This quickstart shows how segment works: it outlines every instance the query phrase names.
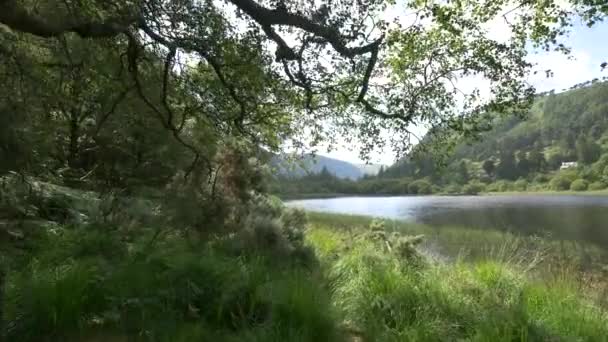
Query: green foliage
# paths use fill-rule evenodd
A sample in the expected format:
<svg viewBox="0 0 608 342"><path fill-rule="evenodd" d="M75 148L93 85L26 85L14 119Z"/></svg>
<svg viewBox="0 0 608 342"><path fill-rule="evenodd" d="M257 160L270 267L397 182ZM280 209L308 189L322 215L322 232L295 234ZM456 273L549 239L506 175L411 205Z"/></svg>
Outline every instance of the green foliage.
<svg viewBox="0 0 608 342"><path fill-rule="evenodd" d="M533 180L536 183L546 183L550 181L550 179L548 175L544 174L539 174L535 176Z"/></svg>
<svg viewBox="0 0 608 342"><path fill-rule="evenodd" d="M583 179L575 179L570 185L570 190L575 191L583 191L587 190L589 184L588 183L588 182Z"/></svg>
<svg viewBox="0 0 608 342"><path fill-rule="evenodd" d="M445 192L449 194L457 194L461 193L462 189L459 185L455 184L450 184L445 188Z"/></svg>
<svg viewBox="0 0 608 342"><path fill-rule="evenodd" d="M597 143L587 136L581 136L576 142L576 150L578 161L586 164L590 164L596 161L600 156L601 152L601 148Z"/></svg>
<svg viewBox="0 0 608 342"><path fill-rule="evenodd" d="M326 290L313 271L316 267L314 253L304 243L305 213L297 210L284 210L277 200L260 197L237 233L200 242L175 231L158 231L137 227L138 234L130 238L125 226L115 229L95 223L57 228L37 238L29 258L14 260L21 264L9 274L4 313L9 325L8 340L35 341L43 339L60 340L85 340L99 336L168 341L192 338L217 338L221 340L291 340L310 341L340 339L336 321Z"/></svg>
<svg viewBox="0 0 608 342"><path fill-rule="evenodd" d="M497 168L497 176L504 179L510 180L514 180L518 177L518 172L515 157L513 153L507 152L503 152L500 158L500 162Z"/></svg>
<svg viewBox="0 0 608 342"><path fill-rule="evenodd" d="M550 186L552 190L560 191L569 190L572 182L569 178L559 176L555 176L550 182Z"/></svg>
<svg viewBox="0 0 608 342"><path fill-rule="evenodd" d="M507 341L525 339L535 340L556 339L602 339L607 332L605 323L608 318L603 310L583 298L583 293L574 285L563 279L547 285L539 284L517 265L485 260L471 263L457 262L453 264L433 263L416 264L397 258L388 248L378 248L373 239L351 239L345 230L338 230L336 224L347 218L315 216L316 227L310 231L310 241L317 248L322 248L327 252L319 254L329 265L329 276L335 305L350 325L356 328L361 337L381 341L416 340L442 340L447 339ZM372 223L377 230L389 228L389 224ZM414 227L402 226L396 229L407 231ZM525 263L534 262L527 257ZM355 225L362 226L364 221ZM456 231L454 236L462 234Z"/></svg>
<svg viewBox="0 0 608 342"><path fill-rule="evenodd" d="M486 186L482 183L470 183L462 187L462 193L469 195L475 195L485 191L486 190Z"/></svg>
<svg viewBox="0 0 608 342"><path fill-rule="evenodd" d="M594 182L589 184L588 189L592 191L602 190L607 188L608 186L606 183L600 182Z"/></svg>
<svg viewBox="0 0 608 342"><path fill-rule="evenodd" d="M482 166L487 175L491 177L492 176L493 176L496 169L496 167L494 161L490 159L488 159L483 162L483 166Z"/></svg>
<svg viewBox="0 0 608 342"><path fill-rule="evenodd" d="M528 182L524 179L519 179L513 183L514 189L514 190L519 191L526 191L528 187Z"/></svg>
<svg viewBox="0 0 608 342"><path fill-rule="evenodd" d="M494 192L501 192L512 191L514 188L513 183L508 181L502 180L500 180L496 182L488 185L487 187L487 191Z"/></svg>
<svg viewBox="0 0 608 342"><path fill-rule="evenodd" d="M574 182L577 178L576 172L568 171L564 171L557 174L552 178L550 182L550 186L552 190L562 191L565 190L569 190L572 182Z"/></svg>
<svg viewBox="0 0 608 342"><path fill-rule="evenodd" d="M590 182L602 180L607 183L608 177L604 170L608 165L600 155L602 139L608 129L608 123L601 113L605 112L608 101L608 82L588 82L560 94L548 93L537 96L525 119L509 117L497 119L492 129L475 139L468 137L461 137L456 140L453 154L444 160L446 167L428 167L431 156L424 153L417 154L418 149L399 162L385 170L383 177L397 179L401 177L411 179L423 178L444 189L452 184L464 184L463 179L470 178L471 182L480 181L490 185L489 191L527 191L546 190L546 186L538 186L532 184L524 189L522 182L504 189L503 182L492 186L491 182L515 181L521 178L538 184L548 182L560 168L563 162L579 161L580 177ZM552 188L569 189L569 184L556 185ZM426 136L422 143L431 143L436 140Z"/></svg>
<svg viewBox="0 0 608 342"><path fill-rule="evenodd" d="M416 180L408 185L408 193L415 194L429 194L432 192L431 185L428 181L422 180Z"/></svg>

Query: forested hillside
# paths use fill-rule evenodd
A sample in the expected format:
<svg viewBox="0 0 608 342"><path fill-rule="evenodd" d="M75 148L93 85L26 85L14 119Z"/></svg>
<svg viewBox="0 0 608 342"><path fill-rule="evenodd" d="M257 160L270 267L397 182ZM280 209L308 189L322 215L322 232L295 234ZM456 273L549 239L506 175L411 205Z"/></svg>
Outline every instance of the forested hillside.
<svg viewBox="0 0 608 342"><path fill-rule="evenodd" d="M595 190L604 189L608 180L608 97L608 82L593 81L559 94L551 92L538 97L527 115L522 119L514 117L497 122L492 130L482 134L478 141L462 141L457 144L445 167L440 167L424 154L400 162L384 171L379 178L401 178L424 179L433 184L444 187L450 192L457 192L460 186L473 185L481 190L486 183L489 191L550 189L555 190L585 190L590 187Z"/></svg>

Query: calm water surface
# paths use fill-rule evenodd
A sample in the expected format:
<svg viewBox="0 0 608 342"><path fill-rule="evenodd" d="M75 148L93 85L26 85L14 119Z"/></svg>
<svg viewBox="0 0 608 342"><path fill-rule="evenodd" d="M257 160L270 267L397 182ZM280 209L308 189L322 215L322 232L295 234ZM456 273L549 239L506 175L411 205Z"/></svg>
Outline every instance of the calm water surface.
<svg viewBox="0 0 608 342"><path fill-rule="evenodd" d="M417 197L413 196L395 197L349 197L325 199L317 199L288 201L286 205L317 211L382 217L405 220L437 226L464 226L482 229L499 229L531 234L553 234L556 238L584 240L598 244L608 248L608 196L536 195L526 195L524 196L429 196Z"/></svg>

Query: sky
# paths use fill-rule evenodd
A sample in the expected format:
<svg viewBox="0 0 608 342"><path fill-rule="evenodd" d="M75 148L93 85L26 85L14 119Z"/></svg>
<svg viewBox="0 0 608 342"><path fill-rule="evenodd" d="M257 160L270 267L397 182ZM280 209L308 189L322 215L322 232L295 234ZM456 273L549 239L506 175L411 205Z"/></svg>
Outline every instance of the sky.
<svg viewBox="0 0 608 342"><path fill-rule="evenodd" d="M581 24L576 25L568 36L562 39L563 44L572 48L571 59L558 52L530 51L529 60L537 65L533 70L544 70L549 69L553 71L553 77L547 78L545 72L539 72L535 75L531 75L528 80L539 92L554 90L558 92L580 83L596 78L608 76L608 70L602 71L600 65L603 61L608 61L608 45L605 40L608 35L608 23L599 23L590 28ZM339 143L332 152L319 151L318 154L354 163L363 163L359 158L359 151L355 148L349 147ZM394 162L394 156L389 148L371 155L371 162L389 165ZM498 25L491 30L498 38L505 31Z"/></svg>

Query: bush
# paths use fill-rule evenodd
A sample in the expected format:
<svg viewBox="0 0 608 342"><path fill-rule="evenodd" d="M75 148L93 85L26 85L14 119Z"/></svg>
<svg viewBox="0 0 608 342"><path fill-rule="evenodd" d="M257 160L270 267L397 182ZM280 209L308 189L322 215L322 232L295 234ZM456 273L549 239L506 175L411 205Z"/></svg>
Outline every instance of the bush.
<svg viewBox="0 0 608 342"><path fill-rule="evenodd" d="M533 180L534 183L546 183L550 181L550 177L548 175L544 174L539 174L535 176Z"/></svg>
<svg viewBox="0 0 608 342"><path fill-rule="evenodd" d="M561 175L556 175L555 177L551 179L550 184L551 189L553 190L560 191L564 191L570 189L570 187L572 182L573 181L568 178Z"/></svg>
<svg viewBox="0 0 608 342"><path fill-rule="evenodd" d="M416 180L408 185L408 192L412 194L430 194L432 191L431 184L428 182L424 180Z"/></svg>
<svg viewBox="0 0 608 342"><path fill-rule="evenodd" d="M457 184L451 184L445 187L445 192L449 194L457 194L461 193L461 187Z"/></svg>
<svg viewBox="0 0 608 342"><path fill-rule="evenodd" d="M568 190L570 187L571 182L569 180L562 178L558 177L554 177L550 182L550 186L552 190L561 191Z"/></svg>
<svg viewBox="0 0 608 342"><path fill-rule="evenodd" d="M338 341L337 319L333 314L329 296L318 273L302 266L291 257L280 258L253 252L238 258L226 253L222 245L201 245L173 236L159 239L156 248L148 250L145 255L133 254L107 263L102 256L89 256L73 261L73 256L59 260L46 258L34 260L28 265L10 274L4 306L7 325L7 341L132 341L292 341L296 336L298 341ZM298 214L291 213L284 216L296 227L301 220ZM58 241L46 248L59 249L65 244ZM135 243L137 249L150 241L146 238ZM271 227L260 219L259 227ZM66 236L68 245L74 237ZM59 256L62 251L48 252ZM83 240L99 240L95 236Z"/></svg>
<svg viewBox="0 0 608 342"><path fill-rule="evenodd" d="M526 191L528 187L528 182L524 179L518 179L513 185L515 190L518 191Z"/></svg>
<svg viewBox="0 0 608 342"><path fill-rule="evenodd" d="M583 191L587 190L588 186L588 182L582 179L578 179L574 181L573 181L570 186L570 190L575 191Z"/></svg>
<svg viewBox="0 0 608 342"><path fill-rule="evenodd" d="M595 191L606 189L608 187L605 183L601 182L594 182L590 184L589 183L588 190Z"/></svg>
<svg viewBox="0 0 608 342"><path fill-rule="evenodd" d="M485 185L481 183L471 183L466 185L462 187L462 192L468 195L475 195L481 192L485 191Z"/></svg>
<svg viewBox="0 0 608 342"><path fill-rule="evenodd" d="M500 180L496 182L488 185L486 189L487 191L492 192L503 192L510 191L513 189L513 185L510 181Z"/></svg>

